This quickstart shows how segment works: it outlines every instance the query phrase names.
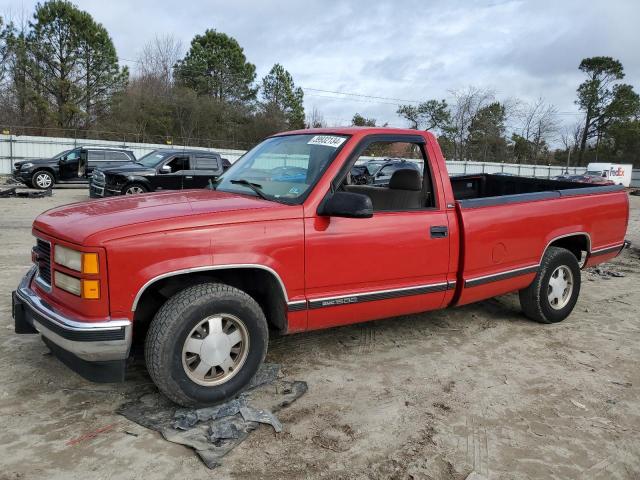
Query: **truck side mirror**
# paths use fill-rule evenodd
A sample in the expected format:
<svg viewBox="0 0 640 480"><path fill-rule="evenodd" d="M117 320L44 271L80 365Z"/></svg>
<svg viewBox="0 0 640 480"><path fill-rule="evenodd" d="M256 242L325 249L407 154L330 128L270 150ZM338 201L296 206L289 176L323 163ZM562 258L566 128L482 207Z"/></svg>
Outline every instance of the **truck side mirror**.
<svg viewBox="0 0 640 480"><path fill-rule="evenodd" d="M336 191L330 197L325 200L318 210L318 214L324 216L330 216L350 218L371 218L373 215L373 209L372 202L369 196L362 194L350 192Z"/></svg>
<svg viewBox="0 0 640 480"><path fill-rule="evenodd" d="M171 172L171 167L168 165L163 165L160 169L159 173L164 174L172 173Z"/></svg>

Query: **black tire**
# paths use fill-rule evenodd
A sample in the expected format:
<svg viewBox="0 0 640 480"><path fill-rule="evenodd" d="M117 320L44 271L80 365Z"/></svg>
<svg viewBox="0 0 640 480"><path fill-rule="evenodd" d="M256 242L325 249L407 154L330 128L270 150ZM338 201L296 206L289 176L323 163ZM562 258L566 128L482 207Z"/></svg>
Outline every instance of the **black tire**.
<svg viewBox="0 0 640 480"><path fill-rule="evenodd" d="M55 182L55 178L52 173L46 170L36 170L32 175L31 180L29 183L33 188L41 190L45 190L53 188Z"/></svg>
<svg viewBox="0 0 640 480"><path fill-rule="evenodd" d="M577 259L574 254L563 248L549 247L543 258L537 274L531 285L519 292L520 303L523 311L528 318L541 323L557 323L568 317L572 311L578 299L581 285L580 269ZM549 296L550 281L552 276L561 266L568 269L572 276L572 288L565 305L560 308L552 306Z"/></svg>
<svg viewBox="0 0 640 480"><path fill-rule="evenodd" d="M150 190L146 187L146 186L141 183L137 182L133 182L126 185L123 188L121 193L124 195L128 195L146 193ZM133 191L131 190L136 190L137 188L139 191Z"/></svg>
<svg viewBox="0 0 640 480"><path fill-rule="evenodd" d="M244 292L228 285L216 283L207 283L189 287L173 296L160 308L150 326L145 343L145 359L148 372L160 391L177 404L188 407L199 407L217 404L232 398L246 388L264 360L268 343L268 326L263 312L255 300ZM229 379L215 386L204 386L193 381L185 371L187 367L183 366L183 348L188 337L194 328L204 319L221 314L231 315L242 321L248 335L248 349L245 359Z"/></svg>

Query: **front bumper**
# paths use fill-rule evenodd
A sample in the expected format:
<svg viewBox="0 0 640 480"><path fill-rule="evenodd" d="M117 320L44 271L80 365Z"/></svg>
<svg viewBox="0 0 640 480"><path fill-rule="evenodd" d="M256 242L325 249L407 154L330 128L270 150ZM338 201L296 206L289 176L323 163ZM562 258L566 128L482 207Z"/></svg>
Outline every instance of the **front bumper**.
<svg viewBox="0 0 640 480"><path fill-rule="evenodd" d="M12 295L12 310L16 333L40 333L46 343L57 357L70 368L89 380L99 382L124 381L125 363L130 351L132 335L132 323L128 320L110 320L102 322L78 322L63 315L39 296L30 287L35 271L35 266L23 278L18 288Z"/></svg>
<svg viewBox="0 0 640 480"><path fill-rule="evenodd" d="M14 169L12 173L12 177L16 180L18 181L26 184L30 182L32 177L33 172L16 170Z"/></svg>
<svg viewBox="0 0 640 480"><path fill-rule="evenodd" d="M104 184L99 184L91 182L89 190L89 194L90 198L102 198L112 196L116 196L121 195L121 189L114 188L113 186L108 186Z"/></svg>

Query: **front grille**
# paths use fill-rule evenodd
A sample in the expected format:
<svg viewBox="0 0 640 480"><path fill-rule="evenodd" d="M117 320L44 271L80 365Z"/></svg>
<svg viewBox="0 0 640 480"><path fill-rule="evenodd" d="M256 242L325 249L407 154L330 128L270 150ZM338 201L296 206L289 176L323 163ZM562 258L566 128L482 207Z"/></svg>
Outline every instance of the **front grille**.
<svg viewBox="0 0 640 480"><path fill-rule="evenodd" d="M46 284L51 285L51 247L50 243L44 240L38 238L35 249L37 256L36 262L38 267L38 275Z"/></svg>

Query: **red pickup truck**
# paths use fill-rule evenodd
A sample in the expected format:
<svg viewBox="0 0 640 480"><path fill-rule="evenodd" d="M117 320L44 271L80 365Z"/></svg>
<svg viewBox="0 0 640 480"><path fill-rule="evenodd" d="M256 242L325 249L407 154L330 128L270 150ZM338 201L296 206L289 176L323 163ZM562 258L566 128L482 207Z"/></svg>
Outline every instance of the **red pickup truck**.
<svg viewBox="0 0 640 480"><path fill-rule="evenodd" d="M12 296L16 333L40 333L46 344L68 366L92 381L122 381L133 342L144 343L146 365L155 384L172 400L183 405L205 405L224 401L244 389L258 369L267 351L269 332L293 333L467 304L517 290L525 316L547 324L564 320L574 308L580 289L580 268L610 260L623 248L629 209L627 195L620 186L596 186L561 181L480 174L449 178L442 153L433 134L411 130L379 128L337 128L287 132L270 137L243 156L209 189L147 194L83 202L52 209L39 216L32 225L36 243L32 253L34 265ZM364 185L351 181L351 167L374 155L408 159L416 165L395 170L386 185Z"/></svg>

